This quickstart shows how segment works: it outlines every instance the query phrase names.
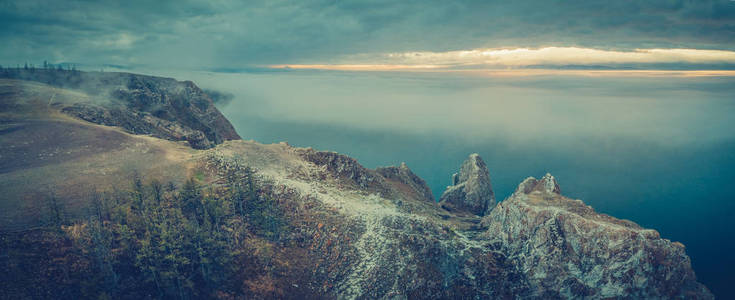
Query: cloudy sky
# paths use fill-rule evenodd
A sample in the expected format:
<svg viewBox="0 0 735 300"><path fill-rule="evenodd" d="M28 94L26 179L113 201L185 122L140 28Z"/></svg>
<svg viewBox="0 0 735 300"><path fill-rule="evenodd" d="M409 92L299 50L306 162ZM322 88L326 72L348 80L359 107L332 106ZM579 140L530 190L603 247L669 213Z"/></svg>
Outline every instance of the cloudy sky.
<svg viewBox="0 0 735 300"><path fill-rule="evenodd" d="M0 5L0 63L9 64L44 61L62 62L199 69L262 67L318 68L377 69L386 70L408 68L414 69L481 68L584 66L638 68L733 69L735 62L735 25L735 1L725 0L678 1L674 0L626 1L590 0L586 1L415 1L373 0L240 1L228 0L198 1L66 1L1 0Z"/></svg>

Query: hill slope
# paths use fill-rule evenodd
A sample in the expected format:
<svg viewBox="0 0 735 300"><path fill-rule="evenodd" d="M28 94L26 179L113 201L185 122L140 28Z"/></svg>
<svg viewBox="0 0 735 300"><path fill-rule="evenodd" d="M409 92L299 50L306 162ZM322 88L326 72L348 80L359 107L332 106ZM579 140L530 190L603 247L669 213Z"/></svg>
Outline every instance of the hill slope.
<svg viewBox="0 0 735 300"><path fill-rule="evenodd" d="M61 89L34 82L0 79L0 171L0 228L17 228L37 224L40 218L38 207L52 194L68 201L69 215L80 215L86 205L79 199L86 199L94 189L108 189L121 184L137 171L146 177L154 177L181 182L189 176L190 166L185 162L197 153L186 142L178 143L143 135L133 135L122 128L104 126L80 120L62 112L65 108L90 101L91 96L79 91Z"/></svg>

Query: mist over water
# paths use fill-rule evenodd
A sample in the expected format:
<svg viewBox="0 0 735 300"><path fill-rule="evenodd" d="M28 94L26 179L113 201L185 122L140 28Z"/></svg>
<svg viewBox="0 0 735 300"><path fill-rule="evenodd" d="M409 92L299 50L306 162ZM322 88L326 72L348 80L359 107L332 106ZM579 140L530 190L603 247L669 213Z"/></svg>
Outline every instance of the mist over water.
<svg viewBox="0 0 735 300"><path fill-rule="evenodd" d="M301 71L297 72L164 74L181 79L191 79L204 88L233 93L235 99L221 108L243 138L266 143L286 141L293 145L340 152L352 156L368 168L405 163L428 183L437 199L468 154L477 152L486 160L498 201L509 196L520 182L528 176L541 177L548 171L557 177L564 195L580 199L597 210L659 231L662 237L685 244L698 277L717 295L733 294L730 282L734 282L735 222L735 197L731 190L735 185L735 78L658 78L546 76L507 78L474 76L457 74L363 73Z"/></svg>

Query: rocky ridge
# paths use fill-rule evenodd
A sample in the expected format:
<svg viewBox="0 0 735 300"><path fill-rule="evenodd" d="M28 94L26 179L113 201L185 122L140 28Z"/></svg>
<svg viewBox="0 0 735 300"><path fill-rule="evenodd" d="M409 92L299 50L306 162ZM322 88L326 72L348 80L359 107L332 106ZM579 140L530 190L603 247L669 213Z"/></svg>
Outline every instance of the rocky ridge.
<svg viewBox="0 0 735 300"><path fill-rule="evenodd" d="M483 217L443 210L439 205L427 201L423 188L399 191L413 181L406 166L370 170L348 157L336 153L291 147L286 144L265 146L229 142L214 149L213 156L218 165L250 165L271 182L273 197L287 206L295 205L303 216L330 212L331 218L320 217L320 224L299 226L296 230L311 238L308 244L310 259L317 262L312 280L322 282L313 292L340 298L464 298L475 299L498 298L549 299L574 298L596 299L613 298L674 298L713 299L708 290L697 282L682 244L660 238L656 231L642 228L632 222L597 213L581 201L564 198L554 177L548 174L540 179L529 178L523 181L513 195L493 208ZM489 177L478 155L472 155L460 173L458 183L468 182L470 177ZM269 158L272 163L264 163L257 153L262 151L280 153ZM473 199L492 199L486 194ZM331 228L330 234L325 234L321 228ZM307 202L319 204L303 206Z"/></svg>
<svg viewBox="0 0 735 300"><path fill-rule="evenodd" d="M378 171L366 169L347 157L334 153L291 147L285 144L263 145L232 141L212 149L206 163L214 170L236 170L244 166L250 166L267 182L271 197L284 207L294 207L286 215L295 215L299 223L318 215L318 222L294 226L292 234L309 237L304 247L309 249L309 268L314 270L307 281L312 282L313 292L323 297L352 299L359 298L506 298L526 293L524 283L514 281L523 276L515 270L498 247L489 241L468 238L463 230L473 225L442 217L445 213L433 202L426 201L422 190L401 190L407 184L391 179L394 167ZM363 188L356 188L360 182L365 183ZM381 173L389 173L385 178Z"/></svg>

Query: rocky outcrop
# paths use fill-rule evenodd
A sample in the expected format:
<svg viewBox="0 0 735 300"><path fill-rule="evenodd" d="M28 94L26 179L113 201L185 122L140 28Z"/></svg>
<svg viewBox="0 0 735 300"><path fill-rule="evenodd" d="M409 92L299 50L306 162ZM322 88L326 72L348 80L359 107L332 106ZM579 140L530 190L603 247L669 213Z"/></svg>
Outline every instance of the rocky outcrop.
<svg viewBox="0 0 735 300"><path fill-rule="evenodd" d="M123 107L117 108L107 108L88 104L76 103L74 105L62 108L62 112L76 117L89 122L103 125L120 127L133 134L145 134L164 139L176 141L186 141L192 148L199 149L207 149L216 145L211 141L200 131L189 128L178 123L169 121L155 117L147 113L134 111Z"/></svg>
<svg viewBox="0 0 735 300"><path fill-rule="evenodd" d="M364 167L351 157L330 151L319 151L309 148L299 148L294 150L305 160L323 169L326 172L318 172L316 179L324 181L330 179L342 185L352 186L359 189L398 199L420 199L435 206L435 201L432 193L426 182L415 174L403 163L398 167L392 166L379 168L372 170ZM411 206L409 201L406 208Z"/></svg>
<svg viewBox="0 0 735 300"><path fill-rule="evenodd" d="M495 205L495 198L490 181L489 172L485 163L478 154L471 154L468 158L462 165L459 173L455 173L452 177L452 185L447 187L440 199L439 205L446 210L460 212L465 212L477 215L483 215L492 210Z"/></svg>
<svg viewBox="0 0 735 300"><path fill-rule="evenodd" d="M120 73L120 85L116 86L110 93L113 98L124 103L126 107L132 110L148 113L157 118L177 123L181 125L204 134L208 140L214 144L219 144L226 140L235 140L240 138L230 123L217 109L210 98L191 81L180 82L170 78L166 78Z"/></svg>
<svg viewBox="0 0 735 300"><path fill-rule="evenodd" d="M83 92L91 97L83 101L63 103L63 112L90 122L111 126L117 126L135 134L149 134L160 138L177 141L188 141L193 148L202 149L210 148L227 140L241 139L230 123L214 105L210 97L190 81L178 81L174 79L126 73L118 73L88 72L38 69L34 71L16 70L0 72L0 77L40 82L58 87L68 88Z"/></svg>
<svg viewBox="0 0 735 300"><path fill-rule="evenodd" d="M533 298L586 298L593 299L622 298L645 299L713 299L712 295L703 285L697 282L684 246L680 243L662 239L657 231L642 228L633 222L617 219L597 212L579 200L573 200L560 195L560 189L553 176L547 174L541 179L529 178L523 181L512 196L499 204L482 222L488 229L481 237L499 242L504 252L518 270L524 273Z"/></svg>
<svg viewBox="0 0 735 300"><path fill-rule="evenodd" d="M337 178L344 179L348 182L362 188L374 187L378 180L377 176L372 172L360 164L354 159L348 156L328 151L317 151L310 148L298 149L299 153L305 160L325 168L328 173L333 175Z"/></svg>
<svg viewBox="0 0 735 300"><path fill-rule="evenodd" d="M398 167L393 166L376 168L376 171L385 178L393 181L401 185L401 190L407 189L419 196L425 201L433 203L435 202L434 197L429 187L424 180L412 172L404 162Z"/></svg>
<svg viewBox="0 0 735 300"><path fill-rule="evenodd" d="M513 195L528 194L535 191L557 194L561 194L561 190L555 178L550 174L548 173L539 180L533 177L529 177L519 184L519 185Z"/></svg>

